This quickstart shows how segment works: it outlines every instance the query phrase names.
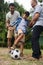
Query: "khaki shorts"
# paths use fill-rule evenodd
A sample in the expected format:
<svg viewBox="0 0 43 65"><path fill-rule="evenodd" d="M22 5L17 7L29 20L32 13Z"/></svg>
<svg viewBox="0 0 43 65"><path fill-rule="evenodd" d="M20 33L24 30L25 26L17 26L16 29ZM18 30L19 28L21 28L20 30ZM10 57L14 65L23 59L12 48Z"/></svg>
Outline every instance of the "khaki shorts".
<svg viewBox="0 0 43 65"><path fill-rule="evenodd" d="M8 30L7 37L8 38L12 38L13 35L15 38L15 39L20 35L18 34L22 33L19 29L17 33L15 30L15 32L12 30ZM25 42L25 33L23 37L20 41Z"/></svg>
<svg viewBox="0 0 43 65"><path fill-rule="evenodd" d="M13 34L14 36L14 31L12 30L8 30L7 37L8 38L12 38Z"/></svg>
<svg viewBox="0 0 43 65"><path fill-rule="evenodd" d="M12 30L12 28L15 29L15 26L12 27L11 26L9 30L8 28L7 38L12 38L13 35L14 37L14 30Z"/></svg>
<svg viewBox="0 0 43 65"><path fill-rule="evenodd" d="M15 35L15 40L19 35L20 34L24 34L20 31L14 33ZM25 40L25 33L23 37L20 41L21 42L23 42L24 44Z"/></svg>

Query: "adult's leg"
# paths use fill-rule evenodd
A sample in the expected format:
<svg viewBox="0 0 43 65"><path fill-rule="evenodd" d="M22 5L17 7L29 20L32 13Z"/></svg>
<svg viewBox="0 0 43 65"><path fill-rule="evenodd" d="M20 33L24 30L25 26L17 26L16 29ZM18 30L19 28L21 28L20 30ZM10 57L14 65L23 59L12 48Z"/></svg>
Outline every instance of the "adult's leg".
<svg viewBox="0 0 43 65"><path fill-rule="evenodd" d="M33 28L32 37L32 48L33 52L32 57L39 59L41 54L39 43L39 41L40 35L43 30L43 27L41 26L36 26Z"/></svg>
<svg viewBox="0 0 43 65"><path fill-rule="evenodd" d="M7 39L8 46L9 50L11 46L11 42L13 31L9 30L8 30Z"/></svg>
<svg viewBox="0 0 43 65"><path fill-rule="evenodd" d="M11 38L7 38L9 39L7 41L8 45L9 50L11 46Z"/></svg>

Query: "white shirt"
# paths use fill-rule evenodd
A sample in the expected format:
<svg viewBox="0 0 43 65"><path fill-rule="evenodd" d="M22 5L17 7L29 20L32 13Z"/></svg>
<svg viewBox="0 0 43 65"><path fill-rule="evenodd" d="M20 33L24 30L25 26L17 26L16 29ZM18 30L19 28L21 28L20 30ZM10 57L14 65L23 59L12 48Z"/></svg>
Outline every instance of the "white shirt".
<svg viewBox="0 0 43 65"><path fill-rule="evenodd" d="M20 13L18 11L14 11L14 12L13 16L10 11L6 14L6 21L9 20L10 22L10 24L15 21L16 21L19 16L20 18Z"/></svg>

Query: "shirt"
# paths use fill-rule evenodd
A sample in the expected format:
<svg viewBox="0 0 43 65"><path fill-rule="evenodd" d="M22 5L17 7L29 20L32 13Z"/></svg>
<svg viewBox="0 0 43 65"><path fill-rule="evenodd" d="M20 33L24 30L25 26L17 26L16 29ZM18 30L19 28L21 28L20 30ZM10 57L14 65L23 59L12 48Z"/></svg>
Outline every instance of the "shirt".
<svg viewBox="0 0 43 65"><path fill-rule="evenodd" d="M34 9L33 18L36 12L37 14L37 11L40 15L33 27L37 25L43 26L43 6L37 5L36 5Z"/></svg>
<svg viewBox="0 0 43 65"><path fill-rule="evenodd" d="M20 17L20 13L18 11L14 11L14 12L13 16L10 11L6 14L6 21L9 20L11 25L12 23L12 22L16 21L17 18Z"/></svg>
<svg viewBox="0 0 43 65"><path fill-rule="evenodd" d="M24 34L26 34L28 25L28 20L26 20L22 18L22 19L18 26L16 30L18 31L18 29L21 29Z"/></svg>
<svg viewBox="0 0 43 65"><path fill-rule="evenodd" d="M9 25L14 26L16 26L17 27L21 21L22 19L22 17L18 17L16 21L13 22Z"/></svg>

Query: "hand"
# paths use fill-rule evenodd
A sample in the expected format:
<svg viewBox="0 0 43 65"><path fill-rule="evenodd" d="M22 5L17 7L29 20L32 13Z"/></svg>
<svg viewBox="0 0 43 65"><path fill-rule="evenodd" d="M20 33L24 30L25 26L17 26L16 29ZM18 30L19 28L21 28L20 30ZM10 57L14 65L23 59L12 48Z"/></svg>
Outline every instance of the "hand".
<svg viewBox="0 0 43 65"><path fill-rule="evenodd" d="M32 22L30 22L29 27L32 27L33 26Z"/></svg>
<svg viewBox="0 0 43 65"><path fill-rule="evenodd" d="M10 26L10 24L7 23L6 26L7 30Z"/></svg>
<svg viewBox="0 0 43 65"><path fill-rule="evenodd" d="M31 21L29 26L32 27L33 27L34 23L34 21Z"/></svg>
<svg viewBox="0 0 43 65"><path fill-rule="evenodd" d="M14 30L14 28L12 27L8 27L8 30Z"/></svg>

